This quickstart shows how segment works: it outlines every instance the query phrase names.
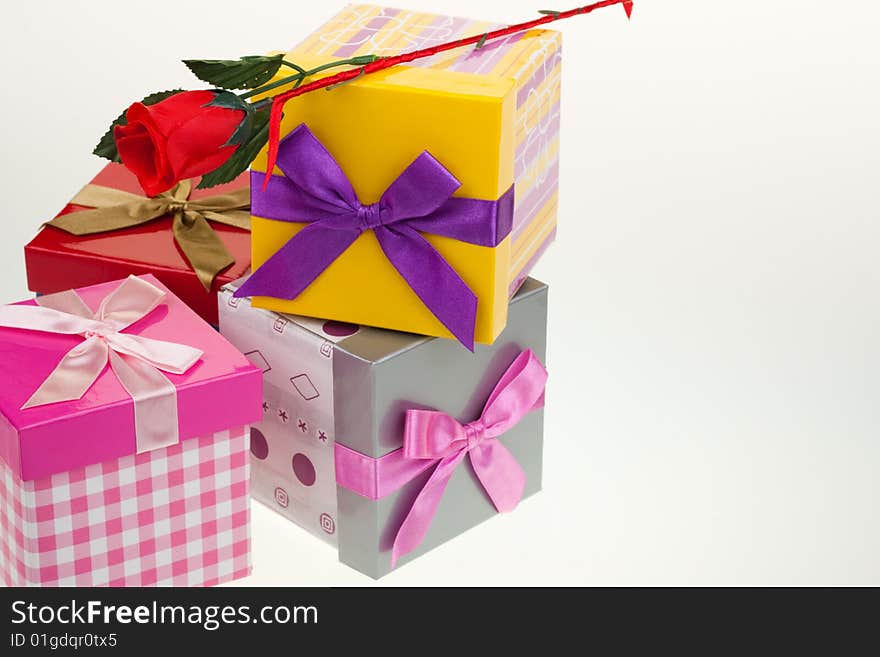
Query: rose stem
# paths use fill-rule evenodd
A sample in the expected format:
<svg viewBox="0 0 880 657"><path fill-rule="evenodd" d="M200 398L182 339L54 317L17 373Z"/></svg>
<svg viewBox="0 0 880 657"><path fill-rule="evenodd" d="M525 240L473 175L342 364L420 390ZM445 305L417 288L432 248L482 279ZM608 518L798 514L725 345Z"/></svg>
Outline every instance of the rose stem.
<svg viewBox="0 0 880 657"><path fill-rule="evenodd" d="M477 43L482 44L492 40L532 29L539 26L583 14L588 14L599 9L623 3L628 18L632 13L633 0L603 0L592 4L565 11L547 13L540 18L506 27L493 31L389 57L376 58L371 63L341 72L291 89L272 98L269 129L267 173L272 173L277 157L280 125L284 103L293 98L323 88L334 86L370 73L446 51ZM264 181L264 190L270 178L267 174Z"/></svg>
<svg viewBox="0 0 880 657"><path fill-rule="evenodd" d="M359 56L348 59L335 61L322 65L310 70L306 70L296 65L286 61L281 63L297 70L297 74L285 77L276 81L248 91L238 96L242 99L246 99L258 95L287 84L300 81L312 75L331 68L342 66L359 66L376 60L377 58L373 56Z"/></svg>

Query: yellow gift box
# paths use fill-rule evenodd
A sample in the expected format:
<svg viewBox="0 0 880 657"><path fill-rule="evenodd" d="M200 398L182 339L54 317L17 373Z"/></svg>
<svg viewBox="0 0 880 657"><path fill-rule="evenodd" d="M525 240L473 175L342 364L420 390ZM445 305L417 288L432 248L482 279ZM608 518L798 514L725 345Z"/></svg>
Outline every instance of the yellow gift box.
<svg viewBox="0 0 880 657"><path fill-rule="evenodd" d="M484 44L483 48L462 48L372 74L332 89L302 95L286 103L280 134L282 138L304 123L336 160L362 203L373 204L421 152L427 151L462 183L453 196L495 202L513 187L514 206L508 234L495 245L483 246L428 233L422 234L478 297L474 335L478 343L492 343L506 324L508 301L555 235L558 179L560 57L561 39L557 31L535 30ZM252 305L282 312L369 325L427 335L451 337L450 332L424 304L387 259L372 231L366 230L294 300L255 296ZM364 5L350 5L284 57L306 68L359 55L388 56L495 29L491 23ZM257 269L308 224L252 216L252 265ZM265 148L252 165L253 171L265 174L267 165ZM284 175L276 166L273 175Z"/></svg>

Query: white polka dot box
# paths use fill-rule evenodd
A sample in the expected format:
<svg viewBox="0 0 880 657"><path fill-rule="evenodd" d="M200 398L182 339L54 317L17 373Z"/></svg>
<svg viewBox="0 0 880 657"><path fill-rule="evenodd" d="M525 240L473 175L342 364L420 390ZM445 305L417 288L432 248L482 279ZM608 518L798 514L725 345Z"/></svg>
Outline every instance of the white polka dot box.
<svg viewBox="0 0 880 657"><path fill-rule="evenodd" d="M261 416L262 372L151 275L86 287L0 308L0 582L9 586L87 586L212 585L245 576L251 571L249 485L249 425Z"/></svg>
<svg viewBox="0 0 880 657"><path fill-rule="evenodd" d="M252 496L285 518L296 523L338 550L339 560L376 579L501 512L513 510L519 501L541 489L546 340L547 285L528 278L510 302L508 325L493 345L478 345L473 354L456 341L289 315L252 307L249 299L232 296L242 280L223 287L219 294L220 332L263 372L262 420L251 428Z"/></svg>

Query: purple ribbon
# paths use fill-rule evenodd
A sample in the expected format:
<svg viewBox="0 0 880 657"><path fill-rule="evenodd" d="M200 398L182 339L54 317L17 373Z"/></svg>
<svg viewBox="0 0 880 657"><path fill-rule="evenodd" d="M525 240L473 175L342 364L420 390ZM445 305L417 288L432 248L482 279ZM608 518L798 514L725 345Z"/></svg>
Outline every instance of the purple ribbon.
<svg viewBox="0 0 880 657"><path fill-rule="evenodd" d="M362 204L340 166L304 123L281 141L277 164L285 176L271 176L264 192L265 173L251 172L252 214L269 219L308 224L251 275L235 293L236 297L260 295L294 300L366 230L372 230L387 258L428 309L463 344L473 351L477 296L420 232L435 234L482 246L496 247L511 231L514 201L513 186L497 202L451 196L462 184L427 151L422 152L383 193L377 204Z"/></svg>

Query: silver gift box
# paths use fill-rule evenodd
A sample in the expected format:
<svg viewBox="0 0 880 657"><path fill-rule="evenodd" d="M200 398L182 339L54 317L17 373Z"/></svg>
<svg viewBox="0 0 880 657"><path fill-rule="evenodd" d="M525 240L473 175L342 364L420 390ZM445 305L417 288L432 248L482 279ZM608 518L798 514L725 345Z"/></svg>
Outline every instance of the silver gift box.
<svg viewBox="0 0 880 657"><path fill-rule="evenodd" d="M477 419L500 377L522 350L530 349L546 364L547 285L528 278L511 300L508 325L493 345L477 345L475 354L451 340L276 313L251 307L249 300L232 297L237 282L223 287L219 295L220 332L264 372L264 418L252 428L252 494L256 499L338 548L339 560L376 579L391 571L391 546L402 521L434 468L430 468L388 496L374 501L335 484L334 442L376 459L402 447L405 411L412 408L441 410L464 423ZM498 513L476 477L468 459L463 460L450 480L425 538L419 546L396 563L397 568ZM524 498L540 490L542 470L543 409L530 413L500 438L527 474Z"/></svg>

